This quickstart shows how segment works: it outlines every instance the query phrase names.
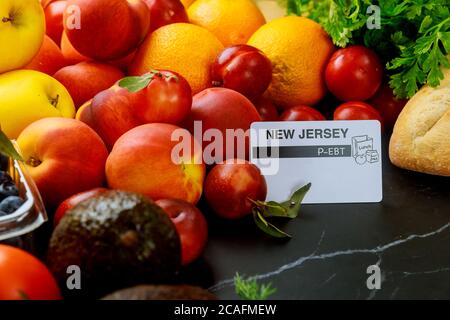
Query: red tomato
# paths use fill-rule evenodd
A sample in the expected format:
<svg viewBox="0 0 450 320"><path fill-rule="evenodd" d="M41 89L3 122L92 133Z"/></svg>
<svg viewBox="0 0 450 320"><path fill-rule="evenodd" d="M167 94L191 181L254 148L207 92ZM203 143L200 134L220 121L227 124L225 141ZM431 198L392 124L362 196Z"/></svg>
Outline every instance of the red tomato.
<svg viewBox="0 0 450 320"><path fill-rule="evenodd" d="M170 217L172 221L175 225L180 237L182 248L182 264L186 265L192 262L201 256L206 244L208 236L208 228L206 220L200 210L191 204L182 200L172 199L164 199L156 201L156 202Z"/></svg>
<svg viewBox="0 0 450 320"><path fill-rule="evenodd" d="M72 209L74 207L85 200L86 200L107 191L107 189L103 188L96 188L91 190L76 194L65 200L59 205L56 211L54 218L54 227L56 227L59 223L68 210Z"/></svg>
<svg viewBox="0 0 450 320"><path fill-rule="evenodd" d="M341 105L335 110L334 115L334 120L378 120L383 127L383 120L381 116L377 110L368 104L363 102L354 101L352 102L347 102Z"/></svg>
<svg viewBox="0 0 450 320"><path fill-rule="evenodd" d="M61 294L55 279L45 265L32 255L20 249L5 245L0 245L0 300L61 300Z"/></svg>
<svg viewBox="0 0 450 320"><path fill-rule="evenodd" d="M408 100L404 99L397 99L394 94L392 90L386 82L380 88L376 95L370 100L371 105L372 105L378 110L384 121L385 126L390 129L393 127L400 113Z"/></svg>
<svg viewBox="0 0 450 320"><path fill-rule="evenodd" d="M217 87L225 87L236 91L242 94L251 100L259 98L267 89L272 79L272 65L270 61L263 52L249 45L236 45L225 49L219 55L211 68L212 84Z"/></svg>
<svg viewBox="0 0 450 320"><path fill-rule="evenodd" d="M371 50L363 46L352 46L336 51L331 58L326 68L326 82L329 89L337 98L343 101L366 100L372 97L381 85L383 74L383 67L377 55Z"/></svg>
<svg viewBox="0 0 450 320"><path fill-rule="evenodd" d="M283 112L283 113L280 118L280 120L285 121L319 121L326 120L326 118L317 110L311 107L307 106L295 106Z"/></svg>
<svg viewBox="0 0 450 320"><path fill-rule="evenodd" d="M180 0L144 0L150 10L150 26L149 33L163 26L175 23L189 22L188 16L184 7Z"/></svg>

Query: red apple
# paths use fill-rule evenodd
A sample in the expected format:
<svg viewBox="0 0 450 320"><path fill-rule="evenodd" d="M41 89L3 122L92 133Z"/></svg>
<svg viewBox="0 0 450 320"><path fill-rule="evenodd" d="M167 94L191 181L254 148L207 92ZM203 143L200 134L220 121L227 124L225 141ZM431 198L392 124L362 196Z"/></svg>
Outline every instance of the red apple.
<svg viewBox="0 0 450 320"><path fill-rule="evenodd" d="M51 76L57 71L67 65L67 63L58 46L54 42L51 38L46 35L44 38L44 41L38 53L28 65L23 68L25 69L36 70L47 74Z"/></svg>
<svg viewBox="0 0 450 320"><path fill-rule="evenodd" d="M217 165L211 170L206 179L204 188L207 201L216 214L224 218L231 219L237 219L245 216L251 213L253 205L249 199L256 201L264 201L267 194L267 188L265 179L261 174L259 168L252 164L247 162L243 163L238 163L236 159L232 159L222 164Z"/></svg>
<svg viewBox="0 0 450 320"><path fill-rule="evenodd" d="M93 130L83 123L74 119L60 118L44 118L33 123L24 129L17 140L29 172L36 184L42 196L47 208L54 208L64 200L73 195L83 191L102 186L105 178L104 168L108 153L103 141Z"/></svg>
<svg viewBox="0 0 450 320"><path fill-rule="evenodd" d="M182 248L182 264L187 265L200 257L205 247L208 236L208 228L206 220L202 213L193 205L185 201L174 199L162 199L155 202L169 215L169 216L174 224L180 237Z"/></svg>
<svg viewBox="0 0 450 320"><path fill-rule="evenodd" d="M143 0L149 8L150 12L150 32L151 32L162 26L174 23L181 23L183 22L188 23L189 19L185 9L183 5L180 0Z"/></svg>
<svg viewBox="0 0 450 320"><path fill-rule="evenodd" d="M139 126L129 131L118 139L107 160L106 167L106 174L109 187L113 189L119 189L143 194L154 200L169 198L181 199L193 204L197 203L202 193L203 183L205 172L205 166L202 162L202 154L200 146L187 130L168 124L155 123ZM181 143L172 137L177 134L181 134L188 140L183 143L188 145L191 150L177 153L176 149Z"/></svg>
<svg viewBox="0 0 450 320"><path fill-rule="evenodd" d="M118 81L124 77L123 72L117 68L107 64L96 62L81 62L81 63L63 68L54 74L54 78L63 84L68 90L74 101L76 108L79 108L82 104L91 99L98 93L111 87Z"/></svg>
<svg viewBox="0 0 450 320"><path fill-rule="evenodd" d="M148 7L142 0L68 0L67 8L64 14L64 29L71 43L76 50L83 55L96 60L106 61L121 58L133 52L144 39L149 29L150 16ZM77 17L77 12L68 10L72 5L79 9L79 17ZM80 25L76 26L77 18Z"/></svg>
<svg viewBox="0 0 450 320"><path fill-rule="evenodd" d="M234 138L234 147L227 144L227 129L247 131L253 122L261 121L261 117L253 104L245 97L241 94L230 89L222 88L209 88L195 95L193 99L192 110L185 123L185 127L189 129L200 140L204 140L203 146L204 150L211 143L210 149L214 144L198 136L195 127L195 122L202 127L202 136L207 131L213 133L218 130L222 137L220 145L223 143L223 147L215 148L215 152L209 152L209 147L204 154L209 158L208 153L212 154L217 163L228 158L243 157L248 158L248 153L249 143L248 134L243 140L242 135L238 138ZM208 164L212 161L207 160Z"/></svg>
<svg viewBox="0 0 450 320"><path fill-rule="evenodd" d="M164 123L177 124L184 120L191 110L192 98L191 90L187 81L181 76L173 72L161 70L143 76L143 78L148 77L148 85L142 89L136 92L132 92L117 85L96 95L91 104L86 111L89 115L89 119L86 123L93 124L92 128L100 135L110 150L119 137L129 130L142 124L151 123Z"/></svg>
<svg viewBox="0 0 450 320"><path fill-rule="evenodd" d="M62 202L58 207L55 213L54 220L54 227L56 227L67 212L69 210L85 200L89 199L104 192L108 190L109 189L101 188L96 188L91 190L79 193L70 197Z"/></svg>
<svg viewBox="0 0 450 320"><path fill-rule="evenodd" d="M63 23L63 15L68 1L51 1L48 5L44 7L45 16L46 20L46 33L54 42L59 44L61 41L62 33L64 28Z"/></svg>

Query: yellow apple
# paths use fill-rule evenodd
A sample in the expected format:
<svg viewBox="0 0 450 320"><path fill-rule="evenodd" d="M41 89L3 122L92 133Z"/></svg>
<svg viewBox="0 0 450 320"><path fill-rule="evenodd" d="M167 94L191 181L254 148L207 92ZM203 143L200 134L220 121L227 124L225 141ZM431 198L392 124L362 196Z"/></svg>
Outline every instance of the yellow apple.
<svg viewBox="0 0 450 320"><path fill-rule="evenodd" d="M33 122L43 118L52 117L58 117L73 118L75 115L75 109L73 101L67 89L59 82L55 79L41 72L30 70L18 70L8 72L0 75L0 120L3 131L11 139L15 139L21 132L24 128Z"/></svg>
<svg viewBox="0 0 450 320"><path fill-rule="evenodd" d="M45 31L45 17L43 8L38 0L0 0L0 73L20 68L28 64L38 52L43 42Z"/></svg>

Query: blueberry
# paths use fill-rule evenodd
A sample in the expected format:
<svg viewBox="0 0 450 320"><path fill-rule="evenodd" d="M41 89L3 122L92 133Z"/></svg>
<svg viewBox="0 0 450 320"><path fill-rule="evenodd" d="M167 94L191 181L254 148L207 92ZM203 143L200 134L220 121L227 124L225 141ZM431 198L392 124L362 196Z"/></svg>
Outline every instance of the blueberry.
<svg viewBox="0 0 450 320"><path fill-rule="evenodd" d="M1 171L0 172L0 184L3 184L5 182L11 182L12 180L12 179L7 172Z"/></svg>
<svg viewBox="0 0 450 320"><path fill-rule="evenodd" d="M24 202L20 197L16 196L10 196L6 198L1 202L0 203L0 211L2 211L8 214L10 214L14 212L21 207L21 206Z"/></svg>
<svg viewBox="0 0 450 320"><path fill-rule="evenodd" d="M12 196L18 196L19 194L17 186L12 181L0 183L0 201L1 201L7 197Z"/></svg>

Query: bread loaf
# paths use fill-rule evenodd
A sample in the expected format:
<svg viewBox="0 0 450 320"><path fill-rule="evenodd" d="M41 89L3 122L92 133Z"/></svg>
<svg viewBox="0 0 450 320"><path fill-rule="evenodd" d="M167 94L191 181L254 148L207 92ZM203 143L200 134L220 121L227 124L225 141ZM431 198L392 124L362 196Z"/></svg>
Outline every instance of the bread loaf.
<svg viewBox="0 0 450 320"><path fill-rule="evenodd" d="M444 71L445 78L437 88L432 88L426 85L415 95L411 99L407 104L399 116L394 128L392 136L390 141L389 152L391 162L395 165L402 168L435 175L450 176L450 70L446 69Z"/></svg>

